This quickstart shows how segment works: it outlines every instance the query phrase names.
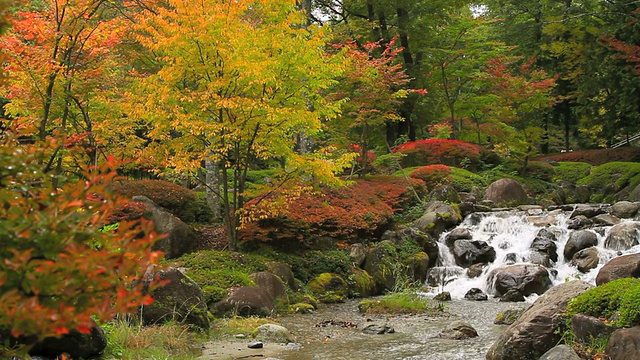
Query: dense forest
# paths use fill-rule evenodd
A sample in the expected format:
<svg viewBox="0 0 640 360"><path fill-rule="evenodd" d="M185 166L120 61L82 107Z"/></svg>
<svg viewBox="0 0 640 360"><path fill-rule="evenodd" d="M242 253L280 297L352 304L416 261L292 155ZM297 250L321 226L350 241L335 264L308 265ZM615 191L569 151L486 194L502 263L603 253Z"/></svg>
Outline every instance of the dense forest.
<svg viewBox="0 0 640 360"><path fill-rule="evenodd" d="M231 250L240 243L239 227L280 213L283 205L320 187L335 188L377 171L371 163L406 165L399 155L416 144L428 144L432 156L461 156L456 162L471 168L491 165L491 156L516 161L524 172L534 157L546 154L609 147L640 133L640 6L638 1L506 0L497 1L351 0L114 0L0 0L1 52L2 66L0 94L0 201L3 220L0 254L0 326L11 326L12 335L60 336L70 328L89 330L94 313L105 319L149 301L124 281L141 266L157 262L158 254L150 250L156 233L135 223L95 234L113 221L108 212L120 204L103 190L117 176L166 179L205 191L212 218L225 224ZM54 291L42 273L59 274L69 288L64 296ZM268 180L249 185L248 173L268 169ZM36 236L37 229L47 229L47 235Z"/></svg>

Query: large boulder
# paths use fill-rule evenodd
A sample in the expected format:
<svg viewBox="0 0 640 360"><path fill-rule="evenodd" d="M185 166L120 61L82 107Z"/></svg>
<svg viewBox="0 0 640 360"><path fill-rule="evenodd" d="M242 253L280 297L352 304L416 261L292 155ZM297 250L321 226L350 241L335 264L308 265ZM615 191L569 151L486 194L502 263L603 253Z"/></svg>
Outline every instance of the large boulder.
<svg viewBox="0 0 640 360"><path fill-rule="evenodd" d="M583 343L588 343L594 339L600 337L608 337L617 328L605 324L601 319L583 314L574 314L571 319L571 327L579 341Z"/></svg>
<svg viewBox="0 0 640 360"><path fill-rule="evenodd" d="M103 330L97 325L91 329L90 334L83 334L76 330L73 330L59 338L50 337L45 339L41 342L37 343L29 352L31 356L43 356L55 358L65 353L74 359L85 358L90 358L98 355L107 347L107 339Z"/></svg>
<svg viewBox="0 0 640 360"><path fill-rule="evenodd" d="M640 203L636 202L624 201L620 201L615 203L611 206L611 214L619 218L633 218L637 214L640 207Z"/></svg>
<svg viewBox="0 0 640 360"><path fill-rule="evenodd" d="M516 180L508 178L504 178L496 181L489 185L485 192L484 199L492 201L496 206L514 206L529 203L529 198L523 186Z"/></svg>
<svg viewBox="0 0 640 360"><path fill-rule="evenodd" d="M587 218L591 218L598 215L606 213L606 210L604 206L600 204L579 204L575 206L570 218L574 218L578 216L584 216Z"/></svg>
<svg viewBox="0 0 640 360"><path fill-rule="evenodd" d="M608 355L610 360L619 360L640 359L640 326L636 326L636 327L620 329L615 331L611 336L604 354Z"/></svg>
<svg viewBox="0 0 640 360"><path fill-rule="evenodd" d="M441 267L434 267L430 269L427 274L427 279L426 281L427 285L434 288L443 287L450 282L460 277L464 273L464 269L460 267L455 266L451 266L447 267L443 266Z"/></svg>
<svg viewBox="0 0 640 360"><path fill-rule="evenodd" d="M591 248L584 249L575 254L574 255L571 261L571 265L576 266L580 272L585 273L597 267L599 263L599 253L597 247L589 247Z"/></svg>
<svg viewBox="0 0 640 360"><path fill-rule="evenodd" d="M640 222L625 222L616 225L611 228L605 240L604 245L605 248L613 250L627 250L634 246L639 244L640 232Z"/></svg>
<svg viewBox="0 0 640 360"><path fill-rule="evenodd" d="M397 261L397 251L391 241L386 240L377 243L369 249L363 266L364 270L372 276L376 284L376 293L381 293L386 290L392 290L395 286L397 274L388 269L392 269Z"/></svg>
<svg viewBox="0 0 640 360"><path fill-rule="evenodd" d="M430 201L427 205L424 213L414 224L418 229L430 235L434 238L438 238L441 233L455 226L461 222L462 218L458 210L452 206L441 201Z"/></svg>
<svg viewBox="0 0 640 360"><path fill-rule="evenodd" d="M403 262L406 267L408 277L412 280L420 283L424 283L426 279L430 263L430 259L428 255L424 252L418 252L407 257Z"/></svg>
<svg viewBox="0 0 640 360"><path fill-rule="evenodd" d="M210 326L207 304L203 293L200 287L193 281L176 268L169 268L158 270L158 268L150 267L143 276L143 280L146 289L152 281L169 281L166 285L154 289L150 295L155 301L149 305L144 305L140 312L142 316L142 319L145 324L153 324L162 323L170 321L178 321L198 328L204 330L208 330Z"/></svg>
<svg viewBox="0 0 640 360"><path fill-rule="evenodd" d="M254 338L261 341L277 343L287 343L294 342L294 338L291 333L288 329L280 325L272 324L264 324L256 328L254 332Z"/></svg>
<svg viewBox="0 0 640 360"><path fill-rule="evenodd" d="M640 277L640 254L632 254L628 255L620 256L611 260L601 268L596 278L596 285L601 285L603 284L619 278L636 278Z"/></svg>
<svg viewBox="0 0 640 360"><path fill-rule="evenodd" d="M562 344L564 345L559 345L554 347L541 356L539 360L581 360L580 356L578 356L576 352L570 346Z"/></svg>
<svg viewBox="0 0 640 360"><path fill-rule="evenodd" d="M570 300L588 290L592 286L584 281L576 280L553 287L540 297L511 325L501 334L486 354L486 360L537 360L545 353L556 345L561 338L560 329L565 323L564 312Z"/></svg>
<svg viewBox="0 0 640 360"><path fill-rule="evenodd" d="M434 200L443 201L449 203L453 203L457 204L461 202L461 198L459 194L455 188L451 186L447 185L443 185L436 188L430 192L428 196L429 200Z"/></svg>
<svg viewBox="0 0 640 360"><path fill-rule="evenodd" d="M587 230L576 230L571 232L565 246L563 253L565 260L570 261L577 252L584 249L594 246L598 245L598 240L597 236L594 232Z"/></svg>
<svg viewBox="0 0 640 360"><path fill-rule="evenodd" d="M585 203L589 201L591 194L591 192L588 186L582 185L577 185L570 182L564 181L559 184L559 189L555 193L559 201L558 202L562 204L566 204Z"/></svg>
<svg viewBox="0 0 640 360"><path fill-rule="evenodd" d="M640 202L640 184L638 184L631 192L629 195L629 196L628 200L634 202Z"/></svg>
<svg viewBox="0 0 640 360"><path fill-rule="evenodd" d="M308 284L308 288L320 301L327 302L331 302L344 301L349 294L350 291L349 286L345 280L339 275L334 273L322 273L311 280Z"/></svg>
<svg viewBox="0 0 640 360"><path fill-rule="evenodd" d="M361 267L364 262L366 257L367 251L367 247L365 244L361 243L355 243L350 246L350 257L354 266L357 267Z"/></svg>
<svg viewBox="0 0 640 360"><path fill-rule="evenodd" d="M466 228L462 227L457 227L446 234L445 239L445 243L449 248L453 248L455 241L460 240L472 240L472 235L470 230Z"/></svg>
<svg viewBox="0 0 640 360"><path fill-rule="evenodd" d="M558 259L557 251L557 247L556 243L557 239L554 233L545 228L539 230L530 247L532 251L539 253L555 263Z"/></svg>
<svg viewBox="0 0 640 360"><path fill-rule="evenodd" d="M279 300L287 304L288 304L289 300L286 287L281 278L276 275L269 272L263 272L259 272L250 274L249 277L257 286L262 287L269 293L274 300L281 299Z"/></svg>
<svg viewBox="0 0 640 360"><path fill-rule="evenodd" d="M224 299L212 306L218 314L225 314L230 312L235 315L248 316L256 315L257 316L271 316L275 310L275 304L273 298L265 288L257 286L243 286L231 288Z"/></svg>
<svg viewBox="0 0 640 360"><path fill-rule="evenodd" d="M429 267L435 266L439 253L439 249L437 241L434 238L414 227L408 227L397 231L393 231L389 230L384 233L381 238L382 241L388 240L395 244L396 246L401 247L408 241L417 243L429 257L430 261Z"/></svg>
<svg viewBox="0 0 640 360"><path fill-rule="evenodd" d="M474 328L469 324L463 321L455 321L445 327L437 336L439 338L443 338L453 340L462 340L471 338L478 337L478 334L475 328Z"/></svg>
<svg viewBox="0 0 640 360"><path fill-rule="evenodd" d="M172 214L145 196L134 196L131 200L146 204L145 216L153 221L155 231L165 236L156 241L152 250L159 250L164 252L164 256L168 259L175 258L195 250L198 239L198 236L194 229Z"/></svg>
<svg viewBox="0 0 640 360"><path fill-rule="evenodd" d="M298 284L297 284L293 273L291 269L290 265L282 262L270 262L266 264L268 268L267 271L279 277L291 290L296 291L298 290Z"/></svg>
<svg viewBox="0 0 640 360"><path fill-rule="evenodd" d="M372 296L376 294L376 284L372 276L362 269L358 268L352 268L351 271L350 278L353 284L352 287L352 291L353 295L361 297L368 297Z"/></svg>
<svg viewBox="0 0 640 360"><path fill-rule="evenodd" d="M471 240L455 240L453 247L453 253L457 265L464 267L468 267L474 264L481 263L489 263L494 261L496 256L496 252L494 248L488 245L485 241Z"/></svg>
<svg viewBox="0 0 640 360"><path fill-rule="evenodd" d="M541 295L547 291L552 285L547 269L542 266L529 264L517 264L493 270L489 275L488 280L490 289L493 289L494 295L501 296L505 294L510 290L515 290L524 296L528 296L534 293Z"/></svg>

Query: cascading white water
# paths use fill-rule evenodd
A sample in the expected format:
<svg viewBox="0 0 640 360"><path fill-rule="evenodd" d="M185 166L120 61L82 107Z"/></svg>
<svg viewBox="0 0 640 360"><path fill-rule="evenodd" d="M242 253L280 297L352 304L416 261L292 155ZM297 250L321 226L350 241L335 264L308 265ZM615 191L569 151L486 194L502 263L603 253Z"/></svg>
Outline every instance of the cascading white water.
<svg viewBox="0 0 640 360"><path fill-rule="evenodd" d="M496 251L495 261L485 266L481 276L474 278L468 278L466 270L457 266L453 255L444 243L448 233L442 234L438 242L440 253L437 266L444 277L437 286L429 287L429 294L434 295L444 291L449 292L453 299L462 299L470 288L479 288L491 297L492 291L491 286L488 282L488 277L492 270L500 268L513 264L528 264L532 252L531 245L541 227L535 225L528 220L530 216L525 211L507 211L492 213L478 213L469 215L459 226L467 229L471 232L473 240L484 241ZM567 227L567 221L572 213L556 211L542 215L556 217L552 225L546 228L556 236L556 242L558 258L556 262L552 262L549 271L553 286L569 280L580 279L595 284L595 279L601 267L613 258L620 255L640 252L640 245L634 247L623 252L614 251L604 248L604 241L611 227L600 227L598 231L588 230L594 232L598 239L599 265L586 273L581 273L576 267L570 264L570 259L564 259L563 253L565 245L571 232ZM537 296L533 295L527 299L532 302Z"/></svg>

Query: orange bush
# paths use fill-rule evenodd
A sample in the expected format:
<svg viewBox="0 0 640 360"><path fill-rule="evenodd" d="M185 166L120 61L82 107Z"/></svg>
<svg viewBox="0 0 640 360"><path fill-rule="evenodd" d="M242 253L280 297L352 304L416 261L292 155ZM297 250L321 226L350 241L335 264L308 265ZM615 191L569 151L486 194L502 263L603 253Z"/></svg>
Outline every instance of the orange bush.
<svg viewBox="0 0 640 360"><path fill-rule="evenodd" d="M336 189L323 189L320 194L305 194L287 205L286 215L268 218L246 224L240 232L240 239L244 242L269 242L276 246L284 246L291 247L297 245L313 248L319 240L330 239L335 242L354 242L359 240L379 237L391 224L393 215L416 201L411 188L402 178L388 176L375 178L371 180L358 180L352 185ZM424 184L421 180L410 179L412 187L420 193L424 193ZM253 206L253 202L246 205Z"/></svg>
<svg viewBox="0 0 640 360"><path fill-rule="evenodd" d="M420 167L416 169L409 174L409 177L417 179L423 180L428 188L431 189L438 186L453 181L449 175L451 173L451 169L449 166L441 164L434 164Z"/></svg>
<svg viewBox="0 0 640 360"><path fill-rule="evenodd" d="M458 140L434 139L426 139L404 143L394 148L392 152L406 154L402 161L403 166L408 167L432 164L445 164L451 166L461 167L461 164L465 161L474 166L480 163L482 156L483 150L482 146L465 142Z"/></svg>

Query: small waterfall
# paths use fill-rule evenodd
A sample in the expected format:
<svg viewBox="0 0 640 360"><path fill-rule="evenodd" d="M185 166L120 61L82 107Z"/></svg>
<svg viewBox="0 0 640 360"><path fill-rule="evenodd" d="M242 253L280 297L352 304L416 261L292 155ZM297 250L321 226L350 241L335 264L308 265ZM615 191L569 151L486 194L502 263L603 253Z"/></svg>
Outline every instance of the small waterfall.
<svg viewBox="0 0 640 360"><path fill-rule="evenodd" d="M545 212L541 215L531 216L524 211L507 211L469 214L458 227L469 230L473 241L483 241L495 250L495 260L483 267L480 276L470 278L468 269L460 267L446 242L449 232L442 234L438 241L440 253L437 266L430 271L425 287L430 295L434 295L444 291L450 292L453 299L462 299L470 288L479 288L490 296L494 293L488 280L492 271L509 265L539 263L539 253L530 248L539 231L543 228L555 236L557 261L549 261L545 266L549 272L552 284L556 285L570 280L579 279L595 284L595 279L601 267L614 257L624 254L640 252L640 245L623 252L618 252L603 248L604 241L611 226L604 226L587 230L595 233L598 239L599 265L595 268L583 274L563 256L564 249L571 232L567 226L571 215L570 211ZM548 226L536 226L533 219L545 217ZM533 295L531 301L537 296Z"/></svg>

